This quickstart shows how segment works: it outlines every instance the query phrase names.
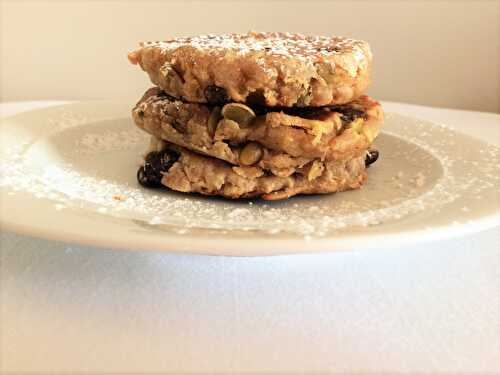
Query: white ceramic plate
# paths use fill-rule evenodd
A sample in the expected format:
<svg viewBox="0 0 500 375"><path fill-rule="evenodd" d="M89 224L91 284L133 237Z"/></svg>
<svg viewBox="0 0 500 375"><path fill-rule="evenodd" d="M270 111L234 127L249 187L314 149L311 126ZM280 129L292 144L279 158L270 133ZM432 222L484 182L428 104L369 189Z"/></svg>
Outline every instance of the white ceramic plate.
<svg viewBox="0 0 500 375"><path fill-rule="evenodd" d="M67 105L29 112L6 119L1 122L0 185L0 216L3 229L50 239L113 248L246 256L361 249L409 244L461 235L485 229L500 224L500 214L498 210L500 149L455 132L444 126L394 114L388 114L383 132L375 142L382 158L369 169L369 180L362 189L332 195L297 197L282 202L246 201L231 201L159 190L146 190L138 185L135 176L140 157L146 148L149 138L134 127L129 117L130 103L104 102L90 102Z"/></svg>

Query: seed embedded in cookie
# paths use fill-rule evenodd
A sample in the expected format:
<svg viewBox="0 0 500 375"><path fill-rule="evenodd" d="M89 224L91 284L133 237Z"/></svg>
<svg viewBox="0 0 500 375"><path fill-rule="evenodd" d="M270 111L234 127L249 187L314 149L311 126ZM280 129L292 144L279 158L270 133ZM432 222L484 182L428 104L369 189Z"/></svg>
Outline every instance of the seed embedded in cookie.
<svg viewBox="0 0 500 375"><path fill-rule="evenodd" d="M263 153L263 149L261 145L255 142L251 142L246 145L242 150L240 154L239 159L242 165L246 166L250 166L255 164L261 160Z"/></svg>
<svg viewBox="0 0 500 375"><path fill-rule="evenodd" d="M256 116L253 110L249 107L243 104L239 103L227 103L222 109L221 113L224 118L235 121L241 126L245 127L250 125Z"/></svg>
<svg viewBox="0 0 500 375"><path fill-rule="evenodd" d="M212 110L208 119L207 124L208 131L211 136L214 136L219 122L222 117L221 112L221 108L217 106L212 109Z"/></svg>

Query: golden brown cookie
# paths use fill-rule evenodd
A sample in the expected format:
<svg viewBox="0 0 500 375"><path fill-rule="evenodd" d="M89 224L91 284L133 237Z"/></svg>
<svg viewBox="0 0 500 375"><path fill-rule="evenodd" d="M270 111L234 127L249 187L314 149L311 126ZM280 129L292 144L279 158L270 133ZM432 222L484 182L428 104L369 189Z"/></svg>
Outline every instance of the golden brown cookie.
<svg viewBox="0 0 500 375"><path fill-rule="evenodd" d="M294 33L268 32L250 32L246 34L206 35L189 38L180 38L163 41L141 43L139 48L128 55L130 62L137 64L148 74L152 82L174 97L190 102L218 104L230 101L271 106L293 106L306 107L348 103L363 94L370 82L370 75L372 56L368 42L334 36L306 36Z"/></svg>
<svg viewBox="0 0 500 375"><path fill-rule="evenodd" d="M147 187L159 187L164 186L177 191L189 193L198 193L206 195L215 195L233 199L240 198L261 197L267 200L274 200L285 199L298 194L315 194L330 193L359 188L366 179L365 162L365 155L348 160L324 162L314 160L304 166L291 175L286 177L276 176L257 167L249 167L235 166L218 159L200 155L178 146L168 143L161 152L150 152L146 157L145 165L140 168L137 176L140 183Z"/></svg>
<svg viewBox="0 0 500 375"><path fill-rule="evenodd" d="M284 174L292 167L306 163L313 159L329 160L338 160L349 159L363 154L369 147L378 133L383 120L383 112L379 103L366 96L361 97L349 104L318 108L281 108L249 107L242 104L229 103L222 106L209 106L204 104L186 103L175 99L163 93L157 88L149 89L131 112L136 125L157 138L236 165L254 165L266 169L281 169Z"/></svg>

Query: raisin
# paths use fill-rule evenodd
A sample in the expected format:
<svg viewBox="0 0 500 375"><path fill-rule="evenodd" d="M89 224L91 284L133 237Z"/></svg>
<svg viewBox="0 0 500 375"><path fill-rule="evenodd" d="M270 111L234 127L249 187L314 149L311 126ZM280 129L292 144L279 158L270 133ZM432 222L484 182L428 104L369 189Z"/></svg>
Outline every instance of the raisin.
<svg viewBox="0 0 500 375"><path fill-rule="evenodd" d="M150 188L156 188L161 187L162 172L167 172L179 158L180 154L173 150L166 149L166 150L159 152L151 152L146 157L144 166L140 167L137 173L137 180L142 186Z"/></svg>
<svg viewBox="0 0 500 375"><path fill-rule="evenodd" d="M361 117L365 119L366 115L364 111L360 110L350 107L340 107L335 110L341 113L341 120L346 124L350 123L356 119Z"/></svg>
<svg viewBox="0 0 500 375"><path fill-rule="evenodd" d="M215 104L221 104L226 103L229 99L226 89L225 88L214 85L210 85L205 88L204 93L205 96L208 103Z"/></svg>
<svg viewBox="0 0 500 375"><path fill-rule="evenodd" d="M290 107L289 109L285 109L284 112L290 115L296 116L308 119L321 119L321 117L326 115L330 112L329 111L326 107Z"/></svg>
<svg viewBox="0 0 500 375"><path fill-rule="evenodd" d="M288 115L301 117L308 119L321 119L321 116L326 116L329 112L329 107L267 107L259 105L254 105L251 107L257 116L266 114L270 112L282 112Z"/></svg>
<svg viewBox="0 0 500 375"><path fill-rule="evenodd" d="M254 91L249 94L246 100L246 103L250 106L265 106L266 104L266 98L265 98L263 90L258 90Z"/></svg>
<svg viewBox="0 0 500 375"><path fill-rule="evenodd" d="M137 172L137 179L139 183L140 184L145 187L150 188L157 188L161 186L161 175L158 175L153 172L151 168L145 165L140 167Z"/></svg>
<svg viewBox="0 0 500 375"><path fill-rule="evenodd" d="M367 167L372 164L376 162L379 157L379 152L376 150L369 150L365 158L365 166Z"/></svg>

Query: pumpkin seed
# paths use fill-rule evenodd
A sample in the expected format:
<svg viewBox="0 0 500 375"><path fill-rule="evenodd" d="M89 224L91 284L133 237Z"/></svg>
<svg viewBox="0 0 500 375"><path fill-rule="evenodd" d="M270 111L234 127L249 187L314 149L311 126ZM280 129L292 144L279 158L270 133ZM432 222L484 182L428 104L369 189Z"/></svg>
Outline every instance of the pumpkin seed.
<svg viewBox="0 0 500 375"><path fill-rule="evenodd" d="M242 165L248 166L252 165L260 161L261 157L262 159L263 151L262 147L259 143L251 142L246 145L241 152L239 158Z"/></svg>
<svg viewBox="0 0 500 375"><path fill-rule="evenodd" d="M207 126L209 134L212 136L215 134L219 120L222 118L221 112L221 108L216 106L212 110L208 119Z"/></svg>
<svg viewBox="0 0 500 375"><path fill-rule="evenodd" d="M254 120L256 116L253 110L247 106L243 104L239 103L227 103L222 109L222 115L224 118L232 120L236 122L241 126L246 126L250 125L253 120Z"/></svg>

